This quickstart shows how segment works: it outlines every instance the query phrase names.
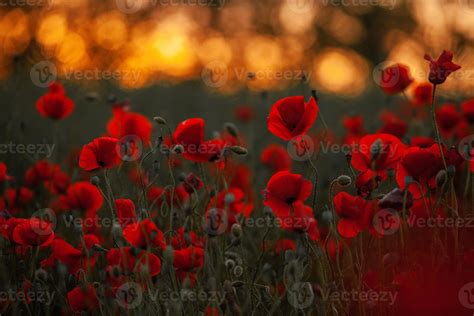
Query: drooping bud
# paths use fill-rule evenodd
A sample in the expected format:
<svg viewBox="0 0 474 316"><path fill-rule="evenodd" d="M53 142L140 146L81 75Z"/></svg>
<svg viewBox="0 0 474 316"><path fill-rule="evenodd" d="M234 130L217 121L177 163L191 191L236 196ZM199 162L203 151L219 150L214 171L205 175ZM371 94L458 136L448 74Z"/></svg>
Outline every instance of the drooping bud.
<svg viewBox="0 0 474 316"><path fill-rule="evenodd" d="M238 239L240 239L242 236L242 229L240 225L236 223L232 225L231 232L234 237Z"/></svg>
<svg viewBox="0 0 474 316"><path fill-rule="evenodd" d="M442 188L446 183L448 179L448 175L446 171L446 170L443 169L439 171L436 176L436 184L437 188Z"/></svg>
<svg viewBox="0 0 474 316"><path fill-rule="evenodd" d="M167 125L167 123L165 119L159 116L154 117L153 119L157 124L162 125Z"/></svg>
<svg viewBox="0 0 474 316"><path fill-rule="evenodd" d="M231 151L237 155L246 155L248 154L248 150L246 148L239 146L233 146L229 147L230 150Z"/></svg>
<svg viewBox="0 0 474 316"><path fill-rule="evenodd" d="M405 208L408 209L412 206L414 201L411 192L402 190L398 188L396 188L391 191L385 195L379 200L378 205L381 209L393 209L399 211L403 210L403 206L405 203ZM404 199L406 194L406 200Z"/></svg>
<svg viewBox="0 0 474 316"><path fill-rule="evenodd" d="M95 187L99 186L100 182L100 180L98 176L94 176L90 178L90 183L95 186L97 186Z"/></svg>
<svg viewBox="0 0 474 316"><path fill-rule="evenodd" d="M184 147L180 144L178 144L174 146L172 150L172 152L176 154L180 154L184 152Z"/></svg>
<svg viewBox="0 0 474 316"><path fill-rule="evenodd" d="M230 135L234 137L238 137L239 133L239 131L235 124L228 122L224 124L224 126L227 131Z"/></svg>

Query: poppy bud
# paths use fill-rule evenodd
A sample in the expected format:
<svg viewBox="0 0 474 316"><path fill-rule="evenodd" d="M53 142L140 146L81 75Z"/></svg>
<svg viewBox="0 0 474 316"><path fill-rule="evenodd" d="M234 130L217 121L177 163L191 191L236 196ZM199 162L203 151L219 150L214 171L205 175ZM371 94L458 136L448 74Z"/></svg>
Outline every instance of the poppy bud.
<svg viewBox="0 0 474 316"><path fill-rule="evenodd" d="M410 209L413 204L413 196L408 190L407 192L398 188L396 188L391 191L385 195L379 200L378 205L381 209L392 209L396 210L401 211L404 205L406 209Z"/></svg>
<svg viewBox="0 0 474 316"><path fill-rule="evenodd" d="M241 238L242 234L242 229L240 225L238 224L233 224L231 230L232 235L236 238L239 239Z"/></svg>
<svg viewBox="0 0 474 316"><path fill-rule="evenodd" d="M233 274L237 277L241 277L243 274L243 267L239 265L238 265L236 266L235 266L233 270Z"/></svg>
<svg viewBox="0 0 474 316"><path fill-rule="evenodd" d="M232 259L228 259L225 261L225 265L228 270L232 270L235 266L236 264L234 260Z"/></svg>
<svg viewBox="0 0 474 316"><path fill-rule="evenodd" d="M443 187L446 184L448 177L446 170L443 169L438 172L436 176L436 186L439 188Z"/></svg>
<svg viewBox="0 0 474 316"><path fill-rule="evenodd" d="M176 154L180 154L184 152L184 147L180 144L178 144L174 146L172 150L172 152Z"/></svg>
<svg viewBox="0 0 474 316"><path fill-rule="evenodd" d="M226 205L229 205L233 203L234 201L235 203L235 197L233 193L227 193L225 196L224 201Z"/></svg>
<svg viewBox="0 0 474 316"><path fill-rule="evenodd" d="M336 180L336 181L339 185L343 187L347 187L347 186L351 185L352 181L352 180L349 176L345 175L340 175Z"/></svg>
<svg viewBox="0 0 474 316"><path fill-rule="evenodd" d="M449 165L447 168L447 174L449 178L453 178L455 175L456 171L456 167L453 165Z"/></svg>
<svg viewBox="0 0 474 316"><path fill-rule="evenodd" d="M100 178L98 176L94 176L90 178L90 183L95 186L99 186L100 182Z"/></svg>
<svg viewBox="0 0 474 316"><path fill-rule="evenodd" d="M114 235L114 238L118 239L122 237L122 230L121 226L117 223L114 223L111 231L113 237Z"/></svg>
<svg viewBox="0 0 474 316"><path fill-rule="evenodd" d="M380 139L378 139L374 141L370 148L371 157L372 161L375 161L378 157L382 150L382 140Z"/></svg>
<svg viewBox="0 0 474 316"><path fill-rule="evenodd" d="M116 265L115 265L112 270L112 272L113 276L117 278L120 277L121 273L122 273L121 270L120 266Z"/></svg>
<svg viewBox="0 0 474 316"><path fill-rule="evenodd" d="M410 176L406 176L404 180L405 184L405 186L408 186L413 183L413 178Z"/></svg>
<svg viewBox="0 0 474 316"><path fill-rule="evenodd" d="M389 252L391 253L388 253L383 256L383 262L384 266L393 266L398 264L400 260L400 256L398 253L394 252Z"/></svg>
<svg viewBox="0 0 474 316"><path fill-rule="evenodd" d="M139 254L141 250L139 248L135 247L131 247L130 250L130 254L135 257L139 255L137 254Z"/></svg>
<svg viewBox="0 0 474 316"><path fill-rule="evenodd" d="M263 211L265 216L270 217L273 213L272 214L272 209L269 207L265 207Z"/></svg>
<svg viewBox="0 0 474 316"><path fill-rule="evenodd" d="M234 153L238 155L246 155L248 154L248 150L246 148L239 146L231 146L229 149Z"/></svg>
<svg viewBox="0 0 474 316"><path fill-rule="evenodd" d="M165 119L161 117L157 116L152 119L158 124L161 125L167 125L167 123Z"/></svg>
<svg viewBox="0 0 474 316"><path fill-rule="evenodd" d="M321 217L324 222L327 223L331 223L331 222L333 219L333 215L331 211L327 211L327 210L323 212L322 213Z"/></svg>
<svg viewBox="0 0 474 316"><path fill-rule="evenodd" d="M47 281L48 275L47 271L41 268L35 271L35 279L43 281Z"/></svg>
<svg viewBox="0 0 474 316"><path fill-rule="evenodd" d="M60 263L58 263L57 266L57 273L60 275L64 276L68 273L68 269L67 268L64 264Z"/></svg>
<svg viewBox="0 0 474 316"><path fill-rule="evenodd" d="M173 250L172 246L167 246L164 252L163 253L163 257L167 263L172 263L174 259Z"/></svg>
<svg viewBox="0 0 474 316"><path fill-rule="evenodd" d="M237 127L232 123L228 122L224 124L224 125L228 133L234 137L238 137L239 133L239 131Z"/></svg>
<svg viewBox="0 0 474 316"><path fill-rule="evenodd" d="M285 262L289 262L295 259L294 252L291 250L286 250L285 253Z"/></svg>

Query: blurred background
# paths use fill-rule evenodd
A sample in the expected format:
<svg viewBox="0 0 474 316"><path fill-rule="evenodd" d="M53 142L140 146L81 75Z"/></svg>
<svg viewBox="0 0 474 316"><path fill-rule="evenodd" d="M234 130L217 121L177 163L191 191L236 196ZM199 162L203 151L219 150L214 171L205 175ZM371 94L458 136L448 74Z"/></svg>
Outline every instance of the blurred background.
<svg viewBox="0 0 474 316"><path fill-rule="evenodd" d="M429 64L423 59L425 52L436 58L443 49L453 50L455 62L464 68L451 76L437 92L447 100L456 100L474 95L474 0L214 0L0 0L0 96L2 136L6 141L52 142L53 132L49 121L40 118L34 107L35 102L52 80L59 80L65 84L68 94L76 103L75 113L64 122L59 123L62 150L72 149L105 132L105 123L111 115L109 98L112 93L119 100L128 100L134 110L152 117L158 115L165 117L172 126L187 118L199 116L206 119L206 133L221 129L224 121L233 121L234 106L245 105L253 106L257 115L253 127L239 126L244 132L253 131L253 141L268 143L277 140L266 131L265 118L272 103L283 96L302 94L309 98L312 89L317 91L321 110L331 130L338 134L342 128L341 117L350 113L365 114L367 130L375 130L380 124L376 114L383 109L393 107L412 95L387 98L375 83L381 68L397 61L409 66L416 81L425 83ZM19 164L21 159L9 157Z"/></svg>

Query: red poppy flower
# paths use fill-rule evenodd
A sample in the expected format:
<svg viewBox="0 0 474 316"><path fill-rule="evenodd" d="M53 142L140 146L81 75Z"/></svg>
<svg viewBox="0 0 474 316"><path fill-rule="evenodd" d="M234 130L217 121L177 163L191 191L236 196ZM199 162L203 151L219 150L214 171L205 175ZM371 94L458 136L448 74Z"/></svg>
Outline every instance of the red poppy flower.
<svg viewBox="0 0 474 316"><path fill-rule="evenodd" d="M438 146L435 144L428 148L411 147L406 150L400 161L396 175L397 182L401 189L405 189L407 185L406 184L407 177L411 177L421 185L422 192L420 192L419 188L415 183L409 184L409 189L415 199L419 198L426 190L428 186L433 187L435 186L435 177L439 170L443 169L443 166Z"/></svg>
<svg viewBox="0 0 474 316"><path fill-rule="evenodd" d="M410 72L408 67L402 64L395 64L384 69L383 69L379 83L379 85L382 89L387 95L391 95L396 94L402 92L413 82L413 78L411 77Z"/></svg>
<svg viewBox="0 0 474 316"><path fill-rule="evenodd" d="M132 136L130 135L138 136L145 144L149 144L153 126L149 119L145 116L137 113L129 112L122 106L113 106L113 115L112 119L108 122L107 127L107 131L109 135L114 138L120 139L126 136Z"/></svg>
<svg viewBox="0 0 474 316"><path fill-rule="evenodd" d="M288 141L297 136L303 135L311 128L317 117L319 110L318 106L315 100L311 97L308 103L306 103L303 96L294 96L290 97L287 97L280 100L273 104L267 119L268 130L276 136L286 141Z"/></svg>
<svg viewBox="0 0 474 316"><path fill-rule="evenodd" d="M122 228L123 228L130 224L135 223L136 223L137 219L136 211L135 210L135 206L132 200L128 199L119 199L115 200L115 206L117 214L117 218Z"/></svg>
<svg viewBox="0 0 474 316"><path fill-rule="evenodd" d="M103 199L102 195L97 187L88 182L84 181L80 181L73 184L68 188L66 195L61 198L62 208L67 209L77 210L84 211L88 213L95 213L101 208L103 203Z"/></svg>
<svg viewBox="0 0 474 316"><path fill-rule="evenodd" d="M189 272L194 272L199 269L203 267L204 263L204 252L203 248L190 246L186 248L175 250L173 252L173 263L174 267L178 270Z"/></svg>
<svg viewBox="0 0 474 316"><path fill-rule="evenodd" d="M392 112L388 111L381 112L380 118L384 125L376 132L380 133L391 134L401 139L406 133L408 129L407 123L397 115Z"/></svg>
<svg viewBox="0 0 474 316"><path fill-rule="evenodd" d="M436 85L444 83L448 76L452 73L460 69L460 66L452 62L453 57L453 53L449 51L444 50L437 60L433 60L431 56L425 54L424 59L430 62L430 67L429 80L432 84Z"/></svg>
<svg viewBox="0 0 474 316"><path fill-rule="evenodd" d="M313 211L311 207L304 205L302 201L298 201L292 204L292 211L288 213L284 213L277 215L283 229L290 231L299 232L307 232L310 238L314 241L318 240L320 235L319 231L317 227L317 222L313 215Z"/></svg>
<svg viewBox="0 0 474 316"><path fill-rule="evenodd" d="M387 178L387 169L395 169L397 164L401 157L405 149L405 145L395 136L387 134L372 134L364 136L361 140L358 147L353 151L351 163L354 168L359 171L364 172L368 170L371 170L377 174L383 180Z"/></svg>
<svg viewBox="0 0 474 316"><path fill-rule="evenodd" d="M119 155L118 140L114 138L106 137L100 137L95 139L90 143L84 146L82 149L79 160L79 166L83 169L87 171L91 171L103 168L112 168L119 165L121 159Z"/></svg>
<svg viewBox="0 0 474 316"><path fill-rule="evenodd" d="M138 248L146 248L149 246L155 247L159 247L164 250L166 246L163 233L159 230L154 222L147 218L138 223L134 223L126 226L123 230L123 235L126 240L132 245Z"/></svg>
<svg viewBox="0 0 474 316"><path fill-rule="evenodd" d="M108 269L111 270L116 266L120 267L122 274L125 274L142 271L143 267L148 267L149 273L151 277L158 275L161 271L161 262L159 258L155 255L149 252L144 250L140 250L136 248L128 247L124 247L120 248L113 248L109 250L106 257L108 265Z"/></svg>
<svg viewBox="0 0 474 316"><path fill-rule="evenodd" d="M5 201L10 212L15 213L25 208L32 201L34 197L34 192L29 189L25 187L22 187L18 189L10 188L6 190L4 195L5 197Z"/></svg>
<svg viewBox="0 0 474 316"><path fill-rule="evenodd" d="M205 141L204 138L204 120L200 118L191 118L180 123L177 127L173 135L173 139L174 143L182 145L184 149L183 155L186 159L197 162L212 162L217 160L221 157L225 144L222 140L216 139Z"/></svg>
<svg viewBox="0 0 474 316"><path fill-rule="evenodd" d="M360 195L365 197L369 195L373 190L377 188L379 184L382 180L382 177L376 172L370 169L368 169L357 176L355 184L358 191L358 195Z"/></svg>
<svg viewBox="0 0 474 316"><path fill-rule="evenodd" d="M89 241L94 240L93 244L88 245L86 245L89 252L89 256L86 251L82 251L82 245L79 249L74 247L70 244L63 240L58 238L53 241L51 245L52 252L49 258L41 262L41 267L54 267L57 260L58 261L65 265L68 269L69 273L76 274L81 269L88 271L94 267L98 257L98 253L91 254L92 245L100 243L95 236L89 235L85 235L84 237L89 236L85 239Z"/></svg>
<svg viewBox="0 0 474 316"><path fill-rule="evenodd" d="M370 221L370 216L372 213L373 205L362 198L358 196L353 196L345 192L339 192L334 198L334 204L336 213L339 217L338 226L338 231L340 235L346 238L352 238L356 236L361 232L369 227Z"/></svg>
<svg viewBox="0 0 474 316"><path fill-rule="evenodd" d="M431 147L434 143L435 145L435 141L434 139L430 137L418 136L413 136L411 139L411 145L423 148Z"/></svg>
<svg viewBox="0 0 474 316"><path fill-rule="evenodd" d="M296 250L296 244L293 240L289 239L281 239L277 241L274 248L274 250L276 255L283 254L288 250Z"/></svg>
<svg viewBox="0 0 474 316"><path fill-rule="evenodd" d="M261 156L261 162L265 165L269 167L274 172L286 170L290 170L292 162L290 157L285 147L277 144L272 144L263 149Z"/></svg>
<svg viewBox="0 0 474 316"><path fill-rule="evenodd" d="M0 182L3 182L11 179L13 178L9 176L7 172L7 167L5 163L1 162L0 163Z"/></svg>
<svg viewBox="0 0 474 316"><path fill-rule="evenodd" d="M311 194L312 190L312 186L311 182L305 179L300 174L293 174L287 171L282 171L273 175L269 181L264 192L264 205L270 207L276 216L284 216L292 212L293 209L296 202L304 202Z"/></svg>
<svg viewBox="0 0 474 316"><path fill-rule="evenodd" d="M458 123L461 119L461 114L457 110L455 104L445 104L436 109L436 120L440 130L440 133L445 137L449 137L453 134L456 127Z"/></svg>
<svg viewBox="0 0 474 316"><path fill-rule="evenodd" d="M209 205L211 206L215 205L221 209L227 208L229 215L238 216L236 215L242 214L247 218L253 210L253 204L249 203L248 199L245 194L241 189L233 187L228 188L230 189L219 192L216 199L212 199Z"/></svg>
<svg viewBox="0 0 474 316"><path fill-rule="evenodd" d="M147 197L148 201L154 205L154 206L161 207L162 203L166 202L168 206L174 205L183 206L188 202L189 198L189 193L185 189L183 184L181 184L176 186L173 190L169 189L165 189L161 187L155 186L150 187L147 193Z"/></svg>
<svg viewBox="0 0 474 316"><path fill-rule="evenodd" d="M68 303L73 312L94 312L99 310L100 303L99 302L96 291L93 285L89 284L85 286L78 286L74 288L74 289L67 293L67 297Z"/></svg>
<svg viewBox="0 0 474 316"><path fill-rule="evenodd" d="M174 250L175 249L182 249L191 246L203 248L205 240L204 237L199 237L196 233L192 231L186 232L184 227L181 227L177 230L177 234L171 238L171 244Z"/></svg>
<svg viewBox="0 0 474 316"><path fill-rule="evenodd" d="M430 83L421 83L417 85L413 91L413 105L418 106L428 105L431 104L432 99L433 87Z"/></svg>
<svg viewBox="0 0 474 316"><path fill-rule="evenodd" d="M360 135L364 133L364 126L363 117L360 115L355 115L351 116L345 116L343 119L343 125L346 130L348 134L355 135Z"/></svg>
<svg viewBox="0 0 474 316"><path fill-rule="evenodd" d="M4 232L4 236L8 238L11 241L19 245L26 246L47 246L53 242L55 234L51 223L35 217L29 219L11 218L5 223Z"/></svg>
<svg viewBox="0 0 474 316"><path fill-rule="evenodd" d="M64 94L64 89L60 83L54 83L50 85L49 90L46 94L40 97L36 103L36 107L41 116L56 120L64 119L71 114L74 108L74 102L70 99Z"/></svg>
<svg viewBox="0 0 474 316"><path fill-rule="evenodd" d="M464 117L470 124L473 124L474 122L474 99L471 99L466 101L461 104L461 110Z"/></svg>
<svg viewBox="0 0 474 316"><path fill-rule="evenodd" d="M237 119L243 122L247 122L251 120L255 117L255 113L254 109L250 106L239 106L235 108L234 115Z"/></svg>
<svg viewBox="0 0 474 316"><path fill-rule="evenodd" d="M188 194L191 194L200 190L204 185L203 181L197 176L193 173L188 173L190 174L186 175L183 182L184 188Z"/></svg>

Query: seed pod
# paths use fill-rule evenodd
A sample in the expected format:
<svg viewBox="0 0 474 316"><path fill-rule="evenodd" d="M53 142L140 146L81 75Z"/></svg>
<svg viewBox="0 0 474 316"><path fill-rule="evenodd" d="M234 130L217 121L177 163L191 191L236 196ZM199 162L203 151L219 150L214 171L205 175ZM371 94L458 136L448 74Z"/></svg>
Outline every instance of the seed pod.
<svg viewBox="0 0 474 316"><path fill-rule="evenodd" d="M94 176L90 178L90 183L95 186L97 186L95 187L99 186L100 182L100 178L98 176Z"/></svg>
<svg viewBox="0 0 474 316"><path fill-rule="evenodd" d="M172 150L172 152L176 154L180 154L184 152L184 147L180 144L178 144L174 146Z"/></svg>
<svg viewBox="0 0 474 316"><path fill-rule="evenodd" d="M232 193L227 193L225 196L224 201L226 205L229 205L235 202L235 195Z"/></svg>
<svg viewBox="0 0 474 316"><path fill-rule="evenodd" d="M436 185L438 188L442 188L446 183L448 179L448 175L446 171L446 170L443 169L438 172L436 176Z"/></svg>
<svg viewBox="0 0 474 316"><path fill-rule="evenodd" d="M48 272L45 270L41 268L35 271L35 279L43 281L47 281L48 276Z"/></svg>
<svg viewBox="0 0 474 316"><path fill-rule="evenodd" d="M345 175L340 175L336 180L336 181L339 185L343 187L347 187L347 186L351 185L352 181L352 180L349 176Z"/></svg>

